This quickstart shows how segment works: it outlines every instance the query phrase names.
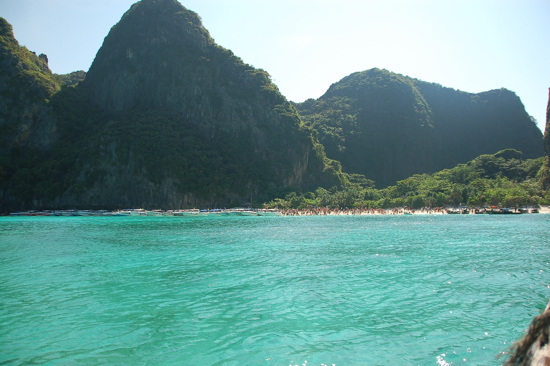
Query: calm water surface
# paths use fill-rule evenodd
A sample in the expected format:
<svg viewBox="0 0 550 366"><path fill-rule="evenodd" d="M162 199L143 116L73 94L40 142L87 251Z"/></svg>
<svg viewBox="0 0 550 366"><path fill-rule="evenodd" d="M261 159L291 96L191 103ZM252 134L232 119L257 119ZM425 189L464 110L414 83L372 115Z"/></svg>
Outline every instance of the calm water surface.
<svg viewBox="0 0 550 366"><path fill-rule="evenodd" d="M494 358L523 333L532 317L540 313L550 297L550 214L499 216L480 215L444 216L278 217L205 218L43 217L0 217L0 364L7 365L294 365L500 365L503 361Z"/></svg>

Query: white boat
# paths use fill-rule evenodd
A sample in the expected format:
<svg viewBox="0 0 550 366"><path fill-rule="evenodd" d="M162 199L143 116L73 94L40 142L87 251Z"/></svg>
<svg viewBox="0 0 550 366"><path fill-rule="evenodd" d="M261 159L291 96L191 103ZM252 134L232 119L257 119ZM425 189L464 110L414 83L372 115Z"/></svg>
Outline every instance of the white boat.
<svg viewBox="0 0 550 366"><path fill-rule="evenodd" d="M76 212L76 216L92 216L92 211L90 210L77 210Z"/></svg>
<svg viewBox="0 0 550 366"><path fill-rule="evenodd" d="M147 216L161 216L163 215L163 211L161 210L151 210L149 211L148 209L147 214Z"/></svg>
<svg viewBox="0 0 550 366"><path fill-rule="evenodd" d="M174 211L174 216L196 216L199 214L200 210L196 209L187 209L183 210L178 210Z"/></svg>
<svg viewBox="0 0 550 366"><path fill-rule="evenodd" d="M279 210L275 209L264 209L258 211L258 216L282 216L282 214Z"/></svg>
<svg viewBox="0 0 550 366"><path fill-rule="evenodd" d="M111 216L131 216L131 210L120 210L112 212Z"/></svg>
<svg viewBox="0 0 550 366"><path fill-rule="evenodd" d="M132 209L134 210L129 210L130 212L130 216L147 216L147 211L143 209Z"/></svg>
<svg viewBox="0 0 550 366"><path fill-rule="evenodd" d="M241 209L235 208L237 209L232 209L226 210L226 214L230 216L241 216L242 209Z"/></svg>
<svg viewBox="0 0 550 366"><path fill-rule="evenodd" d="M238 207L240 208L235 208L228 210L230 216L257 216L257 212L254 210L250 208L242 208Z"/></svg>
<svg viewBox="0 0 550 366"><path fill-rule="evenodd" d="M90 211L90 216L102 216L105 211L106 210L101 210L97 211Z"/></svg>

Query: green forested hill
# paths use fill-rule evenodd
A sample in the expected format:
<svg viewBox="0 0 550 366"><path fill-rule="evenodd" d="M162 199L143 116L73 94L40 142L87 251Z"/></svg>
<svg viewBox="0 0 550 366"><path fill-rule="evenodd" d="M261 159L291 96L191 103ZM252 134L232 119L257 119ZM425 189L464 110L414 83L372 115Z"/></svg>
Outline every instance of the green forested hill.
<svg viewBox="0 0 550 366"><path fill-rule="evenodd" d="M52 76L57 82L55 91L38 99L50 110L55 126L48 134L53 142L46 146L30 144L23 150L14 148L3 154L2 196L4 209L62 207L125 207L166 208L224 206L268 199L285 190L341 185L342 179L338 164L326 158L322 147L313 136L312 130L302 123L293 105L280 94L267 72L252 67L213 41L197 15L173 0L142 0L134 5L111 30L83 81L78 82L85 75ZM35 75L37 81L52 73L46 68ZM21 128L18 114L9 120L16 128ZM10 90L5 100L21 91ZM14 51L5 47L3 52L11 56ZM20 71L12 68L10 72L19 75Z"/></svg>
<svg viewBox="0 0 550 366"><path fill-rule="evenodd" d="M320 141L325 147L328 157L339 160L345 172L362 174L375 181L378 187L387 186L414 174L431 173L463 163L483 154L491 154L503 149L512 148L522 151L525 158L535 158L543 155L542 134L533 121L526 113L520 100L513 92L503 89L476 94L466 93L379 69L373 69L349 75L331 86L319 100L310 100L296 105L303 119L317 131Z"/></svg>
<svg viewBox="0 0 550 366"><path fill-rule="evenodd" d="M354 208L392 208L407 207L411 208L460 206L479 207L495 206L510 207L520 207L550 203L550 194L541 188L539 181L544 157L523 160L521 151L506 149L493 154L482 155L466 163L431 174L417 174L397 182L393 185L382 189L376 189L366 181L349 184L345 189L334 189L328 190L320 188L313 192L303 193L291 192L283 198L276 199L266 204L267 207L291 208L303 209L309 207Z"/></svg>
<svg viewBox="0 0 550 366"><path fill-rule="evenodd" d="M81 70L80 71L76 71L68 74L56 74L57 77L62 81L63 85L70 86L75 86L79 83L84 80L86 76L86 72L85 72Z"/></svg>
<svg viewBox="0 0 550 366"><path fill-rule="evenodd" d="M55 129L55 121L46 101L61 89L61 80L49 71L47 55L42 54L38 56L24 47L20 46L14 36L12 26L4 19L0 17L0 156L6 154L11 148L18 147L35 146L43 149L48 147L51 142L51 131ZM6 166L5 162L1 165Z"/></svg>

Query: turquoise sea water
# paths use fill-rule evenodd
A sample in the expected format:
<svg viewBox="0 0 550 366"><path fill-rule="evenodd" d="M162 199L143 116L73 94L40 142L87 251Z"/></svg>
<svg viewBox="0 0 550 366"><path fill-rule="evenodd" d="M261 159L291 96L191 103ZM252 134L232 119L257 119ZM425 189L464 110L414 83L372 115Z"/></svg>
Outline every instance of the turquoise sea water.
<svg viewBox="0 0 550 366"><path fill-rule="evenodd" d="M523 333L533 317L541 312L550 296L550 214L501 216L477 215L404 216L167 218L163 217L0 217L0 364L5 365L328 365L500 365L504 360L494 358Z"/></svg>

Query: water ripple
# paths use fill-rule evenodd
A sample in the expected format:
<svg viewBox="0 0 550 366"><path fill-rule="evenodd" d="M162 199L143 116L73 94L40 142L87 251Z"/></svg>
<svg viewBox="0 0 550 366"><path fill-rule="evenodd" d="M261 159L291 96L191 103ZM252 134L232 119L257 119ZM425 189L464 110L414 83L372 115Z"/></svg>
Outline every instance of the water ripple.
<svg viewBox="0 0 550 366"><path fill-rule="evenodd" d="M496 365L494 357L519 336L549 297L549 218L545 215L507 218L475 217L329 217L253 219L227 219L29 218L0 218L0 364L174 364L223 365L252 364L290 365L411 364Z"/></svg>

